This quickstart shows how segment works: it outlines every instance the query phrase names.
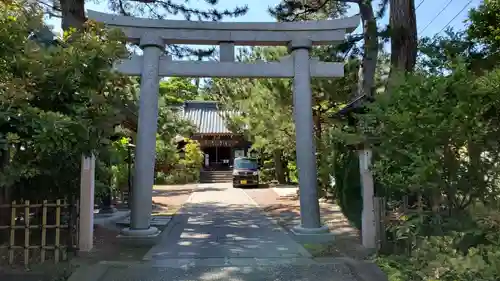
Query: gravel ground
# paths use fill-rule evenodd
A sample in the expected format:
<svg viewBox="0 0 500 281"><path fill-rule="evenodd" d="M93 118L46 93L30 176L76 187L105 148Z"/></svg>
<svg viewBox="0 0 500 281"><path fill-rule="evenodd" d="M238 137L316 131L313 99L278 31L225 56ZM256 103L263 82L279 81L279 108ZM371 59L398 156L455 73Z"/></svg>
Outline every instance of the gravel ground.
<svg viewBox="0 0 500 281"><path fill-rule="evenodd" d="M158 185L154 187L152 200L154 204L168 209L170 207L177 208L186 202L191 195L193 191L196 187L196 184L189 184L187 185Z"/></svg>
<svg viewBox="0 0 500 281"><path fill-rule="evenodd" d="M261 207L267 207L275 205L280 203L279 196L270 188L256 188L252 189L243 189L244 192L248 195Z"/></svg>
<svg viewBox="0 0 500 281"><path fill-rule="evenodd" d="M304 245L309 252L314 256L323 257L348 257L356 259L363 259L369 254L361 245L359 231L352 226L341 212L339 205L329 202L320 203L321 216L324 223L329 226L331 232L336 234L334 242L328 244L316 245ZM289 229L300 223L300 206L298 198L288 197L281 197L275 193L272 189L249 189L244 191L270 216L279 222L282 227Z"/></svg>

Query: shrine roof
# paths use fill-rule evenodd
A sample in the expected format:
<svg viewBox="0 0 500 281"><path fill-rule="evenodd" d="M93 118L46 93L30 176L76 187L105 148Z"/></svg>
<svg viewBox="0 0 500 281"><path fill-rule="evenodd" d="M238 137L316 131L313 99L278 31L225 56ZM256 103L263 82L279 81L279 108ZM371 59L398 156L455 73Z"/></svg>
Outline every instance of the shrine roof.
<svg viewBox="0 0 500 281"><path fill-rule="evenodd" d="M231 130L227 129L227 123L226 118L230 116L232 113L226 110L219 109L219 103L215 101L186 101L183 106L182 110L182 114L185 119L192 122L197 128L196 133L199 134L232 134Z"/></svg>

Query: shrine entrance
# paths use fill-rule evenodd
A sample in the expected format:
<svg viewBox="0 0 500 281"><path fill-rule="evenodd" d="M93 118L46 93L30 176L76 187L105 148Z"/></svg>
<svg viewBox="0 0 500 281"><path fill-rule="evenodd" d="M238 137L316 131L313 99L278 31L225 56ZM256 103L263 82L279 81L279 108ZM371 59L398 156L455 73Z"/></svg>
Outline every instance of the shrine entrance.
<svg viewBox="0 0 500 281"><path fill-rule="evenodd" d="M360 23L359 16L341 19L302 22L236 23L159 20L113 15L88 10L88 18L122 30L129 41L136 43L143 49L143 56L133 55L130 59L119 62L115 68L122 73L141 77L138 129L137 134L135 176L132 195L131 226L121 232L124 235L141 238L158 234L158 230L150 226L152 193L155 159L155 148L158 112L158 101L159 81L161 77L235 77L256 78L293 78L293 92L294 118L296 130L297 162L299 173L301 216L301 224L293 229L297 235L316 235L328 233L328 227L321 224L317 191L317 178L315 149L313 131L311 77L322 77L329 78L344 76L344 62L323 62L309 55L314 45L332 45L344 41L346 32L352 32ZM187 61L175 60L165 53L166 44L220 45L220 61ZM274 62L259 62L249 63L235 62L235 48L237 46L288 46L291 55Z"/></svg>
<svg viewBox="0 0 500 281"><path fill-rule="evenodd" d="M207 160L204 164L203 169L206 170L229 170L233 160L232 155L232 148L228 146L214 146L212 147L207 147L202 149L203 152Z"/></svg>
<svg viewBox="0 0 500 281"><path fill-rule="evenodd" d="M231 135L221 136L216 135L214 136L202 136L198 142L200 143L200 147L203 152L205 157L203 165L203 170L229 170L233 163L232 163L235 156L235 152L239 150L245 150L244 144L247 143L241 138L233 139Z"/></svg>
<svg viewBox="0 0 500 281"><path fill-rule="evenodd" d="M219 103L214 101L185 101L182 110L183 118L193 124L195 128L194 134L190 136L190 139L195 140L199 143L200 147L204 154L204 159L202 165L202 170L208 171L219 170L229 170L235 156L244 156L251 145L242 134L234 133L226 127L226 120L222 117L232 113L229 113L219 107Z"/></svg>

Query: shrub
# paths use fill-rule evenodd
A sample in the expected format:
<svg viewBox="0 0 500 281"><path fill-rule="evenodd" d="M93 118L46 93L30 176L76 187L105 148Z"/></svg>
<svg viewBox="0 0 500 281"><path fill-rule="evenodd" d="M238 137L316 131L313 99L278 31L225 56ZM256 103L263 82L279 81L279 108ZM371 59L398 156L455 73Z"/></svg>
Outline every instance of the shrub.
<svg viewBox="0 0 500 281"><path fill-rule="evenodd" d="M199 145L198 142L192 140L188 140L185 146L185 152L183 158L179 157L177 151L173 159L177 160L169 166L173 167L167 171L157 171L155 177L155 184L184 184L191 183L199 181L200 169L202 166L203 157L204 157Z"/></svg>
<svg viewBox="0 0 500 281"><path fill-rule="evenodd" d="M42 11L28 8L19 2L0 2L0 133L1 153L10 155L0 173L0 186L12 190L14 199L21 196L25 199L40 199L40 194L44 194L45 199L53 199L78 194L81 159L82 153L97 152L109 143L109 137L114 133L113 126L121 122L120 108L127 92L128 78L112 71L113 61L124 57L127 53L120 34L114 31L110 32L90 23L85 26L85 30L68 40L64 38L51 42L40 42L29 36L33 32L44 30ZM105 175L108 171L102 170L100 174ZM102 186L97 182L96 187Z"/></svg>

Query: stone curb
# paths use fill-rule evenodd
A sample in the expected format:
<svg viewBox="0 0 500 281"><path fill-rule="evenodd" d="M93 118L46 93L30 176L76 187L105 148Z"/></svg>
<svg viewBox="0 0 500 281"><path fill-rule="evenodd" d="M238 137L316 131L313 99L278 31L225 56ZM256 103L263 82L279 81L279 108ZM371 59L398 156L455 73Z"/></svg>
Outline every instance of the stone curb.
<svg viewBox="0 0 500 281"><path fill-rule="evenodd" d="M170 220L162 231L160 232L159 236L160 236L158 241L156 242L160 242L164 237L168 237L168 235L175 227L178 224L179 220L182 220L183 212L186 208L183 206L177 210L175 214L173 214ZM154 244L153 246L145 255L142 259L142 261L149 261L153 260L153 253L151 252L154 248Z"/></svg>
<svg viewBox="0 0 500 281"><path fill-rule="evenodd" d="M126 210L122 211L118 211L115 213L108 215L94 216L94 225L104 226L104 225L112 223L123 219L129 216L130 216L131 211L129 210Z"/></svg>
<svg viewBox="0 0 500 281"><path fill-rule="evenodd" d="M79 267L78 268L67 280L68 281L96 281L100 280L102 276L106 273L109 267L108 265L100 264L96 264L94 265L83 265Z"/></svg>
<svg viewBox="0 0 500 281"><path fill-rule="evenodd" d="M345 265L349 268L357 280L362 281L389 281L389 280L385 273L375 264L371 262L365 261L356 260L349 258L345 257L337 258L337 260L343 261Z"/></svg>

